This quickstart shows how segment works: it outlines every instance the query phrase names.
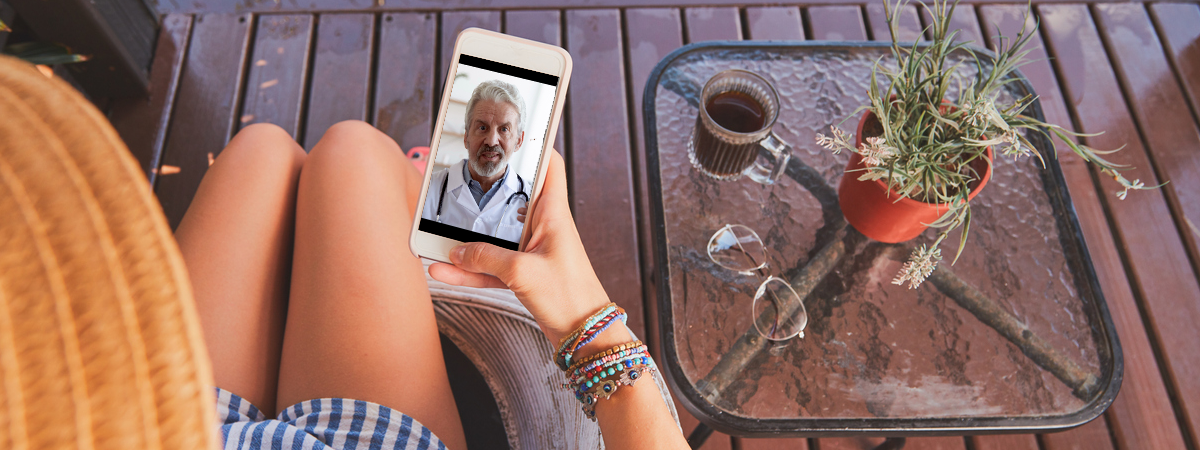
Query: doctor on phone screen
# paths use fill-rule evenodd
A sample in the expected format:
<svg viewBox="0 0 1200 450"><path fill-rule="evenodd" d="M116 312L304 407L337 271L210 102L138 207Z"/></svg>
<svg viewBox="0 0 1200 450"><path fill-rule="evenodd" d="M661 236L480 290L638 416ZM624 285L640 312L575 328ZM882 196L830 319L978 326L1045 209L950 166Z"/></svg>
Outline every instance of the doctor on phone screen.
<svg viewBox="0 0 1200 450"><path fill-rule="evenodd" d="M525 207L529 200L530 180L525 180L509 168L509 159L524 143L524 120L526 116L526 105L516 87L503 81L492 80L481 83L474 89L466 108L466 129L464 143L468 152L468 157L432 175L422 214L422 218L514 242L520 241L523 223L518 217L518 210Z"/></svg>

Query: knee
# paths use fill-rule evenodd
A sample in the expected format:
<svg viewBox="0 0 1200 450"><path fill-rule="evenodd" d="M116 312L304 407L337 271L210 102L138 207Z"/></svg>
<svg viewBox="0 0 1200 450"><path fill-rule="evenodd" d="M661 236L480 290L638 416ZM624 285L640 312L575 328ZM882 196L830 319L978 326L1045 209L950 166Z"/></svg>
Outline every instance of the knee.
<svg viewBox="0 0 1200 450"><path fill-rule="evenodd" d="M247 126L237 133L213 164L246 168L256 171L287 171L293 176L298 173L307 156L303 149L285 130L275 124L260 123Z"/></svg>
<svg viewBox="0 0 1200 450"><path fill-rule="evenodd" d="M324 167L333 166L348 168L357 171L371 171L391 167L405 159L403 153L392 139L368 123L356 120L347 120L335 124L329 128L311 151L312 165Z"/></svg>

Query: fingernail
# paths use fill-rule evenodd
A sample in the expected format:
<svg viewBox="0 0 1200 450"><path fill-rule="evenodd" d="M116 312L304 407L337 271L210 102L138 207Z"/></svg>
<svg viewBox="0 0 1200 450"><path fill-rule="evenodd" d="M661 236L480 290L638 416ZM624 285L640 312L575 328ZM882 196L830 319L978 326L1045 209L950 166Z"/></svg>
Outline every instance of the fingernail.
<svg viewBox="0 0 1200 450"><path fill-rule="evenodd" d="M457 264L461 264L463 256L465 252L465 245L459 245L451 249L450 255L449 255L452 263Z"/></svg>

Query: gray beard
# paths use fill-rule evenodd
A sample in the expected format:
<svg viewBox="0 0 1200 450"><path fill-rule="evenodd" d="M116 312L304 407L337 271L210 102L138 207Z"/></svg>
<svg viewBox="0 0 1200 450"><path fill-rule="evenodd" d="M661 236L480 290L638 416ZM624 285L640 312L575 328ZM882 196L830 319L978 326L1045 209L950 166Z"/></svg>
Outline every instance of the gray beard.
<svg viewBox="0 0 1200 450"><path fill-rule="evenodd" d="M500 146L488 146L484 145L481 149L480 153L487 151L494 151L500 153L500 160L493 162L480 162L474 158L470 158L468 161L470 169L477 175L484 178L489 178L498 175L504 171L507 165L508 160L508 156Z"/></svg>

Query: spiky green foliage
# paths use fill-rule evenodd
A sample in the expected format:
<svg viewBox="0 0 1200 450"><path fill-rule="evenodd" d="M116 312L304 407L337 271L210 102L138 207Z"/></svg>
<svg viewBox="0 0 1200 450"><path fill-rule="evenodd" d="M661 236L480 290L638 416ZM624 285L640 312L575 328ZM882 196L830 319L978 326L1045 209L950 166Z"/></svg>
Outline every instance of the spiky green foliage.
<svg viewBox="0 0 1200 450"><path fill-rule="evenodd" d="M868 95L871 103L854 112L871 111L882 127L881 136L868 138L856 149L850 136L835 127L831 136L818 135L817 143L838 152L844 149L862 154L865 167L857 176L861 180L884 180L893 191L915 200L946 205L948 211L931 226L942 228L935 242L924 254L933 255L951 230L962 228L956 260L964 249L971 221L970 188L981 176L981 168L993 165L985 150L990 147L1009 157L1035 156L1044 164L1045 156L1025 137L1029 132L1056 137L1078 155L1118 182L1124 189L1116 194L1123 199L1130 189L1147 189L1139 180L1129 181L1117 172L1124 167L1103 159L1100 155L1117 151L1101 151L1076 143L1071 136L1087 136L1030 117L1024 113L1035 99L1031 97L1022 98L1010 105L997 105L997 98L1005 86L1018 80L1012 73L1030 60L1027 47L1038 26L1022 28L1015 37L998 37L994 58L974 51L969 41L957 41L958 31L951 29L951 18L958 1L936 0L927 5L932 20L927 30L931 41L902 45L898 40L897 16L908 1L884 1L892 43L891 52L898 65L893 70L878 60L873 70ZM929 273L940 257L911 262L904 267L919 267ZM965 77L959 69L966 62L972 62L979 69L974 77ZM924 277L908 273L903 268L899 279L916 280L910 287L916 287ZM888 83L884 89L880 77ZM957 98L949 97L956 90Z"/></svg>

